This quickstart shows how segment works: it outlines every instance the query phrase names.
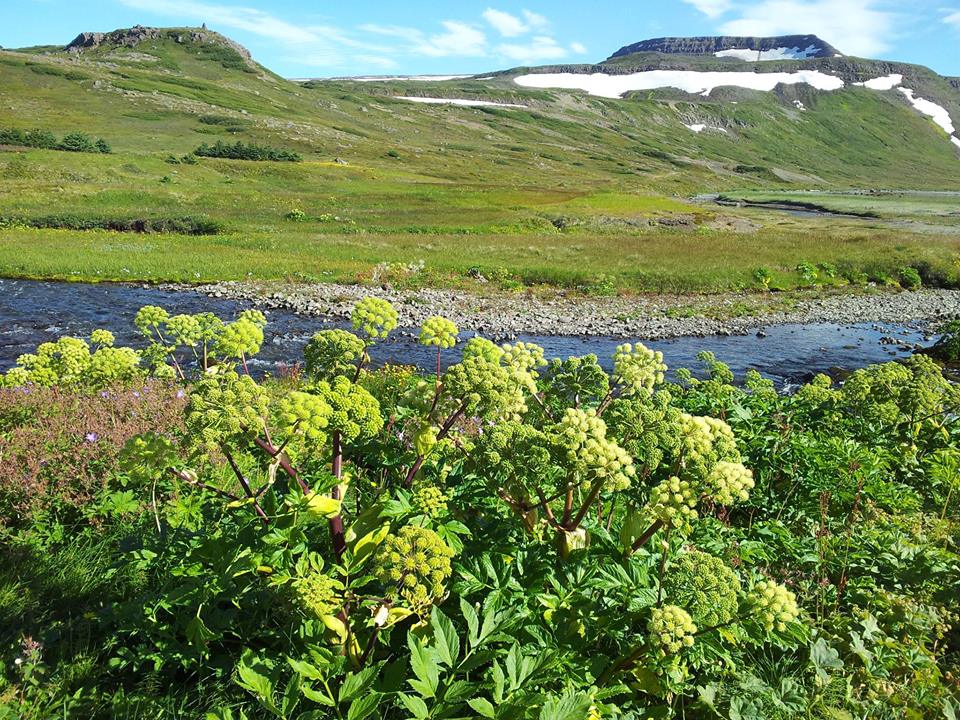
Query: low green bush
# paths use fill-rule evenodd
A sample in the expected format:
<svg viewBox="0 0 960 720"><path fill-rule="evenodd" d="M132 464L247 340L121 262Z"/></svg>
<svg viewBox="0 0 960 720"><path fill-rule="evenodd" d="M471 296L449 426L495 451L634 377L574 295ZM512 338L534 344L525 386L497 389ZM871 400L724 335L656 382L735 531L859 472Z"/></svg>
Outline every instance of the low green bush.
<svg viewBox="0 0 960 720"><path fill-rule="evenodd" d="M112 148L104 139L100 138L95 140L84 133L75 131L64 135L60 141L51 132L37 129L25 131L17 128L0 128L0 144L77 152L110 153Z"/></svg>
<svg viewBox="0 0 960 720"><path fill-rule="evenodd" d="M201 216L142 218L114 218L94 217L71 214L57 214L44 216L0 216L0 226L13 226L75 230L109 230L117 232L146 233L173 233L189 235L215 235L223 231L223 225L219 221Z"/></svg>
<svg viewBox="0 0 960 720"><path fill-rule="evenodd" d="M233 144L217 141L214 145L202 144L192 153L197 156L245 160L257 160L298 162L302 160L302 156L297 152L237 141Z"/></svg>

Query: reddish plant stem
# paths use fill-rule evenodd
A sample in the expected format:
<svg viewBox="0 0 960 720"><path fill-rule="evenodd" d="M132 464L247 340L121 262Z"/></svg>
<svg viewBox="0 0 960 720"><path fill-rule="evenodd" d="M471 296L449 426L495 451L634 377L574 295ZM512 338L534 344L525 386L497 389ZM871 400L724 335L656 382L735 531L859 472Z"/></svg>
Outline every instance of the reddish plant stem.
<svg viewBox="0 0 960 720"><path fill-rule="evenodd" d="M466 401L464 401L455 413L452 414L445 422L438 433L437 440L443 440L448 434L453 426L466 410ZM410 488L417 473L421 468L425 460L425 456L418 455L414 463L408 471L403 484L406 489Z"/></svg>
<svg viewBox="0 0 960 720"><path fill-rule="evenodd" d="M647 529L641 537L637 539L631 547L629 555L635 552L641 547L648 542L653 535L664 525L663 521L657 520Z"/></svg>
<svg viewBox="0 0 960 720"><path fill-rule="evenodd" d="M225 447L221 445L221 449L225 456L231 468L238 479L248 499L252 500L255 511L261 518L264 524L269 524L269 519L257 501L256 496L253 492L249 483L236 463L230 451Z"/></svg>
<svg viewBox="0 0 960 720"><path fill-rule="evenodd" d="M582 505L579 511L571 524L567 526L569 530L576 530L585 517L590 507L597 498L602 490L604 482L600 477L594 484L588 496Z"/></svg>
<svg viewBox="0 0 960 720"><path fill-rule="evenodd" d="M335 500L341 500L339 483L343 474L343 460L342 437L340 431L334 431L332 440L333 444L333 451L332 470L338 484L334 486L331 492L331 497ZM346 549L346 543L342 513L336 516L328 521L332 545L339 563Z"/></svg>
<svg viewBox="0 0 960 720"><path fill-rule="evenodd" d="M168 468L168 472L184 482L200 489L207 490L227 499L238 501L242 499L234 494L216 487L209 485L198 480L194 480L181 471L172 468Z"/></svg>
<svg viewBox="0 0 960 720"><path fill-rule="evenodd" d="M668 554L669 546L662 548L662 556L659 570L657 600L657 608L662 607L662 600L663 582ZM666 530L664 541L665 543L669 543L669 539L671 527L669 525Z"/></svg>
<svg viewBox="0 0 960 720"><path fill-rule="evenodd" d="M299 484L304 495L310 495L311 489L307 483L300 478L295 468L282 456L280 451L261 438L254 438L254 443L271 457L279 460L279 464L289 477L294 480Z"/></svg>

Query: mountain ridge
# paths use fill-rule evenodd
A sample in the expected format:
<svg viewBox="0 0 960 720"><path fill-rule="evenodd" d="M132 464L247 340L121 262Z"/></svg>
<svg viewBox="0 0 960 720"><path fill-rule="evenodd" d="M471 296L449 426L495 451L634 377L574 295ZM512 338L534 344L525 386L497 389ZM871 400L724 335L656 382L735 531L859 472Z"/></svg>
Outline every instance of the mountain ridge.
<svg viewBox="0 0 960 720"><path fill-rule="evenodd" d="M667 37L648 39L622 47L611 55L608 60L643 52L654 52L671 55L715 55L722 52L742 50L760 53L775 51L781 49L792 49L806 55L805 59L832 57L843 54L840 51L814 34L803 34L768 37L738 36L715 36Z"/></svg>

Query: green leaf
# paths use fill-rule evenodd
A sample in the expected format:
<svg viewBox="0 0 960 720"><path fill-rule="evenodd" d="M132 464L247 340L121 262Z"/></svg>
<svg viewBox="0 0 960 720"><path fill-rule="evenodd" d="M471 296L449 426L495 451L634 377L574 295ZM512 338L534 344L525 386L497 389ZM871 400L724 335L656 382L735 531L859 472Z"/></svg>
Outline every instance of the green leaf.
<svg viewBox="0 0 960 720"><path fill-rule="evenodd" d="M494 706L488 700L481 698L475 698L468 701L468 705L481 716L487 718L495 718L495 713Z"/></svg>
<svg viewBox="0 0 960 720"><path fill-rule="evenodd" d="M344 680L339 692L339 698L340 702L346 702L360 694L371 685L376 676L379 666L375 665L366 668L356 673L350 673Z"/></svg>
<svg viewBox="0 0 960 720"><path fill-rule="evenodd" d="M591 706L592 702L589 696L583 693L566 692L563 696L548 699L544 704L539 715L539 720L581 720L585 718Z"/></svg>
<svg viewBox="0 0 960 720"><path fill-rule="evenodd" d="M380 704L381 696L379 693L371 692L353 701L350 706L347 715L347 720L364 720L372 714Z"/></svg>
<svg viewBox="0 0 960 720"><path fill-rule="evenodd" d="M460 650L460 642L455 628L451 620L435 606L431 613L431 624L436 642L436 648L441 661L451 668L456 665Z"/></svg>
<svg viewBox="0 0 960 720"><path fill-rule="evenodd" d="M474 648L480 644L479 639L479 620L478 615L474 607L461 596L460 601L461 612L467 624L469 633L468 640L470 647Z"/></svg>
<svg viewBox="0 0 960 720"><path fill-rule="evenodd" d="M419 680L407 680L423 697L430 698L435 697L436 691L439 686L439 665L435 656L416 636L408 633L408 643L411 653L410 660L411 668Z"/></svg>
<svg viewBox="0 0 960 720"><path fill-rule="evenodd" d="M505 685L505 680L503 671L498 663L495 660L492 664L491 670L493 685L493 694L494 700L498 705L503 702Z"/></svg>
<svg viewBox="0 0 960 720"><path fill-rule="evenodd" d="M274 684L269 674L271 668L251 651L247 649L242 656L237 668L239 678L237 684L252 693L258 700L262 706L278 717L283 717L274 702Z"/></svg>
<svg viewBox="0 0 960 720"><path fill-rule="evenodd" d="M217 637L217 634L213 632L208 628L200 617L199 613L189 621L185 630L187 638L191 644L200 646L205 645L207 641Z"/></svg>
<svg viewBox="0 0 960 720"><path fill-rule="evenodd" d="M418 720L422 720L428 717L429 711L426 705L422 699L402 693L398 693L398 697L406 709L414 715Z"/></svg>
<svg viewBox="0 0 960 720"><path fill-rule="evenodd" d="M351 567L355 570L365 562L376 550L384 540L389 532L390 528L390 524L384 524L383 526L367 534L358 540L354 546Z"/></svg>
<svg viewBox="0 0 960 720"><path fill-rule="evenodd" d="M294 674L290 678L284 691L281 708L282 714L285 718L291 716L299 703L301 698L300 688L302 680L298 674Z"/></svg>

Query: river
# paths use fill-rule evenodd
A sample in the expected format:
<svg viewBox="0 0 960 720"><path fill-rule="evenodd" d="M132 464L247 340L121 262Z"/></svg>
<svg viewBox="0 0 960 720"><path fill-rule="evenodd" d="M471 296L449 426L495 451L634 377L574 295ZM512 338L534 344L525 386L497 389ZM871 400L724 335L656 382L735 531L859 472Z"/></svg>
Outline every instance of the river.
<svg viewBox="0 0 960 720"><path fill-rule="evenodd" d="M839 368L849 370L910 355L911 347L929 340L928 328L920 322L898 324L868 323L849 325L819 323L772 326L745 335L693 337L648 341L641 337L634 339L663 352L668 366L698 368L697 352L711 350L740 377L749 369L756 369L782 387L806 380L814 373ZM170 291L134 285L73 283L0 279L0 371L10 368L21 353L31 352L40 343L66 335L87 336L91 330L101 327L115 332L118 344L141 345L132 321L139 307L149 304L162 306L172 314L210 311L227 320L252 304L234 300L210 298L197 292ZM330 321L280 310L269 311L264 348L251 365L252 372L270 372L299 361L303 346L312 334L323 328L348 327L343 321ZM596 353L608 369L610 355L623 338L521 335L516 339L542 344L549 358ZM415 328L397 330L390 339L375 346L371 354L376 363L395 362L430 368L436 354L416 343ZM455 349L445 353L445 362L456 362L459 352ZM462 331L461 340L474 334Z"/></svg>

